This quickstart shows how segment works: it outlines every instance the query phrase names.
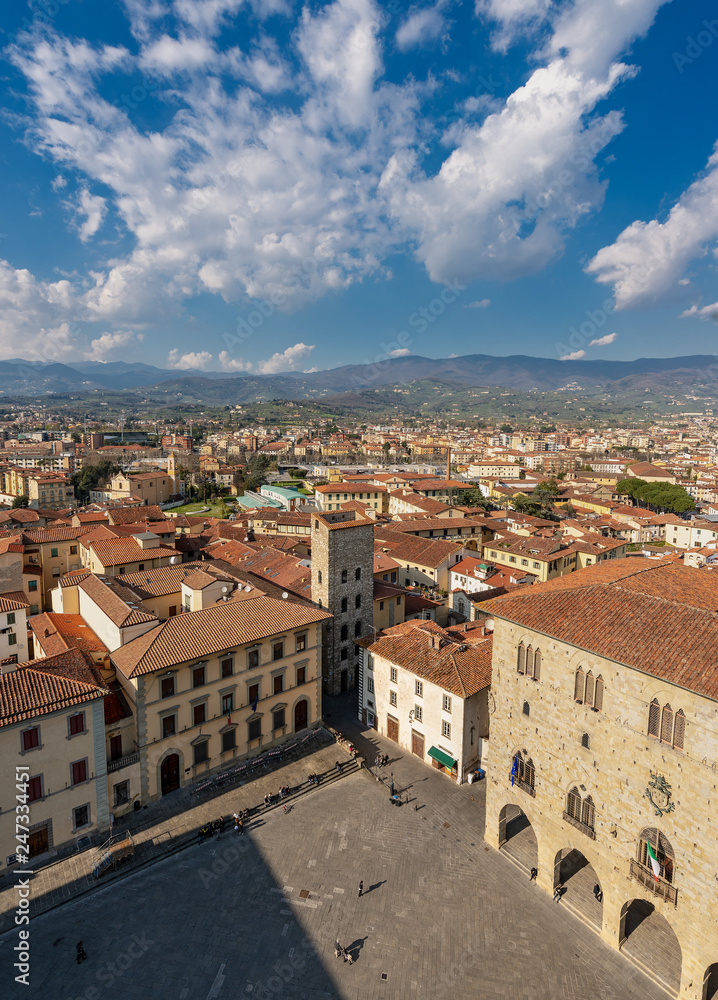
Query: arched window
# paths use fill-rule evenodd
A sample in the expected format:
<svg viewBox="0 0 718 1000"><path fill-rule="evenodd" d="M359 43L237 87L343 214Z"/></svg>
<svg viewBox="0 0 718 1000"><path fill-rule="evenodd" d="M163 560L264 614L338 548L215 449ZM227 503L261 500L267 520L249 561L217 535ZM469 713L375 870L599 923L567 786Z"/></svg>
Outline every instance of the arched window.
<svg viewBox="0 0 718 1000"><path fill-rule="evenodd" d="M529 645L526 650L525 663L525 674L529 677L533 677L534 653L532 645Z"/></svg>
<svg viewBox="0 0 718 1000"><path fill-rule="evenodd" d="M595 826L595 807L591 796L582 797L578 788L574 785L567 794L564 818L589 836L593 838Z"/></svg>
<svg viewBox="0 0 718 1000"><path fill-rule="evenodd" d="M594 693L594 677L590 669L586 675L585 684L584 704L589 707L593 707Z"/></svg>
<svg viewBox="0 0 718 1000"><path fill-rule="evenodd" d="M361 606L361 595L357 594L355 598L355 608L360 608Z"/></svg>
<svg viewBox="0 0 718 1000"><path fill-rule="evenodd" d="M641 867L655 879L672 884L674 879L674 851L668 839L655 828L647 828L641 832L637 845L636 860Z"/></svg>
<svg viewBox="0 0 718 1000"><path fill-rule="evenodd" d="M525 701L523 704L523 713L526 717L530 715L530 708L529 703Z"/></svg>
<svg viewBox="0 0 718 1000"><path fill-rule="evenodd" d="M361 620L357 620L355 623L354 633L355 637L361 636L362 630L362 625Z"/></svg>
<svg viewBox="0 0 718 1000"><path fill-rule="evenodd" d="M582 735L581 743L582 747L586 749L590 749L590 736L588 733L584 732Z"/></svg>
<svg viewBox="0 0 718 1000"><path fill-rule="evenodd" d="M660 738L662 742L672 746L673 728L673 712L670 705L666 704L663 708L662 712L661 731Z"/></svg>
<svg viewBox="0 0 718 1000"><path fill-rule="evenodd" d="M683 750L684 746L685 722L685 716L682 709L675 714L673 742L673 747L676 749Z"/></svg>
<svg viewBox="0 0 718 1000"><path fill-rule="evenodd" d="M657 699L654 698L651 702L649 707L648 728L648 735L652 737L658 738L659 736L661 713L660 705Z"/></svg>
<svg viewBox="0 0 718 1000"><path fill-rule="evenodd" d="M574 700L580 703L583 702L585 683L584 673L581 667L579 667L575 674Z"/></svg>
<svg viewBox="0 0 718 1000"><path fill-rule="evenodd" d="M340 641L346 641L348 637L348 628L346 624L342 626L340 632Z"/></svg>
<svg viewBox="0 0 718 1000"><path fill-rule="evenodd" d="M348 577L348 573L346 569L341 571L341 581L343 584L347 583Z"/></svg>
<svg viewBox="0 0 718 1000"><path fill-rule="evenodd" d="M593 705L595 711L602 711L603 705L604 682L602 677L600 674L596 679L595 685L594 706Z"/></svg>
<svg viewBox="0 0 718 1000"><path fill-rule="evenodd" d="M346 612L348 607L348 602L346 597L345 597L341 599L341 603L340 607L342 613Z"/></svg>
<svg viewBox="0 0 718 1000"><path fill-rule="evenodd" d="M536 649L534 655L533 676L534 680L540 680L541 660L541 654L540 649Z"/></svg>
<svg viewBox="0 0 718 1000"><path fill-rule="evenodd" d="M517 671L521 674L525 674L526 654L526 650L524 644L520 643L518 648L517 661Z"/></svg>
<svg viewBox="0 0 718 1000"><path fill-rule="evenodd" d="M323 579L321 570L318 570L318 575L317 573L318 579L318 583L321 584L322 584L322 579Z"/></svg>
<svg viewBox="0 0 718 1000"><path fill-rule="evenodd" d="M513 758L511 772L512 784L516 783L532 796L535 796L535 772L533 761L528 757L527 751L517 751Z"/></svg>
<svg viewBox="0 0 718 1000"><path fill-rule="evenodd" d="M355 580L358 580L357 581L361 579L361 567L357 567L355 571Z"/></svg>

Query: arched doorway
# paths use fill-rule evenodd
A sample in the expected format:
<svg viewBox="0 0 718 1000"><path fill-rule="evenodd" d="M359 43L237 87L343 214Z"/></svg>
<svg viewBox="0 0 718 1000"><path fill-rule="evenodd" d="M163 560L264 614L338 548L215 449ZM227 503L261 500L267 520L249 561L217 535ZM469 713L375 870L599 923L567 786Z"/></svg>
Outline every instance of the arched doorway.
<svg viewBox="0 0 718 1000"><path fill-rule="evenodd" d="M538 852L536 836L529 820L520 807L513 804L507 804L502 809L499 816L499 848L503 851L528 872L532 868L537 866Z"/></svg>
<svg viewBox="0 0 718 1000"><path fill-rule="evenodd" d="M642 899L635 899L624 904L621 913L619 937L619 946L625 955L657 981L669 992L677 995L680 985L682 962L682 952L677 938L669 923L650 901Z"/></svg>
<svg viewBox="0 0 718 1000"><path fill-rule="evenodd" d="M582 852L576 849L564 848L557 852L554 863L554 889L561 885L565 889L561 899L568 907L574 910L600 933L602 925L603 905L594 893L594 888L597 884L602 889L599 879L594 869Z"/></svg>
<svg viewBox="0 0 718 1000"><path fill-rule="evenodd" d="M348 691L348 680L349 676L348 674L348 670L345 669L341 671L340 680L340 690L342 693Z"/></svg>
<svg viewBox="0 0 718 1000"><path fill-rule="evenodd" d="M705 972L702 1000L718 1000L718 963L713 963Z"/></svg>
<svg viewBox="0 0 718 1000"><path fill-rule="evenodd" d="M161 764L161 793L163 796L179 788L180 786L180 766L178 754L173 753L165 757Z"/></svg>
<svg viewBox="0 0 718 1000"><path fill-rule="evenodd" d="M302 699L295 705L294 714L294 731L297 732L307 728L308 722L308 703L306 699Z"/></svg>

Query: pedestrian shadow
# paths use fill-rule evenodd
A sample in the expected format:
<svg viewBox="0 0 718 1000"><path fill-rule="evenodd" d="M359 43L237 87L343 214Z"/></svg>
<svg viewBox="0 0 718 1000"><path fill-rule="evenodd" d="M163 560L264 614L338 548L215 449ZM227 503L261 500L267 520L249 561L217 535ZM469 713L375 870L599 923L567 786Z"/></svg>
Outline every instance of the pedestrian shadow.
<svg viewBox="0 0 718 1000"><path fill-rule="evenodd" d="M368 939L368 935L364 937L355 939L351 944L346 946L347 952L351 952L355 960L360 955L365 943Z"/></svg>
<svg viewBox="0 0 718 1000"><path fill-rule="evenodd" d="M364 892L363 895L366 895L375 890L379 888L386 883L386 880L382 880L369 886Z"/></svg>

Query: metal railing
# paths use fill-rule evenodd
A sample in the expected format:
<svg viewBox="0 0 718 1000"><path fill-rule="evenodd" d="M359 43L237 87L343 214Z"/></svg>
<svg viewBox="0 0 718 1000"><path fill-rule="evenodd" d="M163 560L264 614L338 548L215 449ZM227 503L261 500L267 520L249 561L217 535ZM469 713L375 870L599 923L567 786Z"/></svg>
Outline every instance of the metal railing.
<svg viewBox="0 0 718 1000"><path fill-rule="evenodd" d="M672 884L661 878L657 879L654 876L652 870L644 868L637 860L631 858L630 865L630 877L634 878L655 895L660 897L676 906L677 904L677 890Z"/></svg>

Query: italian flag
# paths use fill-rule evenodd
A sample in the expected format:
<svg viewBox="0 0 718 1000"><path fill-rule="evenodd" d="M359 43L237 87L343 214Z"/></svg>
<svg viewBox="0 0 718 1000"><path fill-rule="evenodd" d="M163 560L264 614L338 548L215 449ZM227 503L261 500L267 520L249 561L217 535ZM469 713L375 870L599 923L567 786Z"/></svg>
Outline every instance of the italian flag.
<svg viewBox="0 0 718 1000"><path fill-rule="evenodd" d="M660 865L656 855L650 843L647 843L647 849L654 877L658 881L660 874Z"/></svg>

